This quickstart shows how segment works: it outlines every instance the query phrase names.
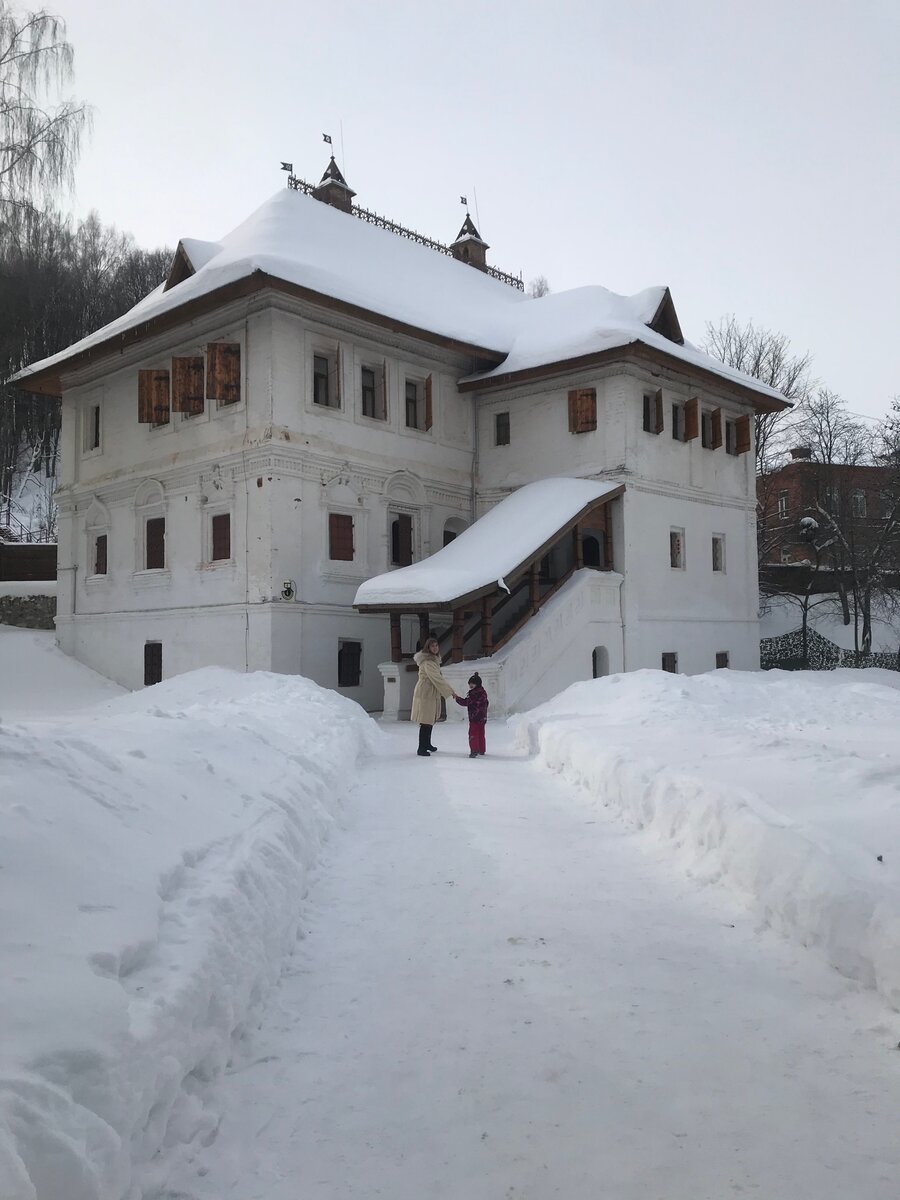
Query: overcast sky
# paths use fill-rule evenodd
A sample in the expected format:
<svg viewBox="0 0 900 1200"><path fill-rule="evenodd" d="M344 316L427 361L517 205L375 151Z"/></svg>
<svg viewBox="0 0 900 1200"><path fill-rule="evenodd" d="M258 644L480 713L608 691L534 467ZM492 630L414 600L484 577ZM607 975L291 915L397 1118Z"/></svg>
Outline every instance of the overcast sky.
<svg viewBox="0 0 900 1200"><path fill-rule="evenodd" d="M459 0L449 3L432 0L138 0L115 6L107 0L53 0L76 51L75 95L94 106L94 130L78 170L73 209L81 216L93 207L148 248L186 236L217 240L286 182L278 164L286 158L303 178L316 181L328 162L322 132L332 134L337 159L361 204L443 241L453 240L464 215L458 196L466 194L493 264L529 279L544 273L555 292L594 282L623 293L668 283L687 338L701 341L705 323L729 313L788 334L796 351L813 353L815 374L857 412L880 417L898 392L900 127L900 4L895 0L747 0L590 0Z"/></svg>

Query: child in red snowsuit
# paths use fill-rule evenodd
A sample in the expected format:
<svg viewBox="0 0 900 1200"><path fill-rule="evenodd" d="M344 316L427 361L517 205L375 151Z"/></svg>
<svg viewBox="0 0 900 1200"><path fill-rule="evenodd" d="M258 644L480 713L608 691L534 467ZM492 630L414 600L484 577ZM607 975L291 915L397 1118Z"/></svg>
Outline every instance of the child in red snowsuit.
<svg viewBox="0 0 900 1200"><path fill-rule="evenodd" d="M468 737L470 749L470 758L485 754L486 750L485 741L485 727L489 702L486 692L482 686L481 677L476 673L468 679L469 689L466 697L455 696L457 704L467 708L469 719Z"/></svg>

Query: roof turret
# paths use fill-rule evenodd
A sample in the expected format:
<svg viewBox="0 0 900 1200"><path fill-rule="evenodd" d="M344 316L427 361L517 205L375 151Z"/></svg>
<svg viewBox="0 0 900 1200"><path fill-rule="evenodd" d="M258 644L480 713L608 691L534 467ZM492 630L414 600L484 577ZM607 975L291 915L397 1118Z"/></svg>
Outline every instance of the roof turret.
<svg viewBox="0 0 900 1200"><path fill-rule="evenodd" d="M333 154L318 185L313 189L312 194L315 199L325 202L346 212L350 213L352 208L352 200L356 193L350 188L337 165Z"/></svg>
<svg viewBox="0 0 900 1200"><path fill-rule="evenodd" d="M453 257L476 267L482 270L486 270L486 251L490 246L482 239L467 210L465 219L457 237L450 247Z"/></svg>

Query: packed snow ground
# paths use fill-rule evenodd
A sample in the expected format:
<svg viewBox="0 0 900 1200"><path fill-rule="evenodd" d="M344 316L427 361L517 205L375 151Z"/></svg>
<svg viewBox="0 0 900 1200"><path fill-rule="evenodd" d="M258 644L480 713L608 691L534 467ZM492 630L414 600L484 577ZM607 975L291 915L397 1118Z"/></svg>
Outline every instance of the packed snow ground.
<svg viewBox="0 0 900 1200"><path fill-rule="evenodd" d="M489 723L487 759L468 760L464 726L438 726L439 755L417 759L409 725L379 731L354 705L299 678L205 671L53 720L0 724L0 1008L0 1196L5 1200L319 1200L365 1198L695 1200L753 1193L771 1200L896 1200L900 1167L900 1018L896 1015L898 788L898 677L891 673L674 677L647 672L579 685L517 722L516 734ZM9 703L5 653L22 650L18 634L2 631L0 677ZM43 634L20 634L44 649L47 687L57 655ZM106 682L85 671L81 698L104 699Z"/></svg>

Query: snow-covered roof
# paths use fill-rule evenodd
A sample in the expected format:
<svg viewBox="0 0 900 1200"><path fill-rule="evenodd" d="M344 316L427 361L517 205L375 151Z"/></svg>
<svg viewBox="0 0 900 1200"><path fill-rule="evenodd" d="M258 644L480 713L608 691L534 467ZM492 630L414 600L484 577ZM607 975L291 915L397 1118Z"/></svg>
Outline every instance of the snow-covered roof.
<svg viewBox="0 0 900 1200"><path fill-rule="evenodd" d="M300 192L285 188L274 195L219 243L183 238L179 247L195 273L167 288L159 287L126 314L63 351L26 367L16 378L20 380L58 369L65 361L257 272L432 334L507 356L493 374L503 374L640 342L777 400L781 394L709 357L693 346L677 344L648 328L667 290L653 287L628 298L599 287L584 287L535 300L480 270L348 214Z"/></svg>
<svg viewBox="0 0 900 1200"><path fill-rule="evenodd" d="M548 478L523 486L494 507L450 543L425 560L372 578L359 586L354 603L357 607L406 605L419 606L444 605L505 583L505 577L524 565L549 541L595 502L621 491L621 485L574 478Z"/></svg>

